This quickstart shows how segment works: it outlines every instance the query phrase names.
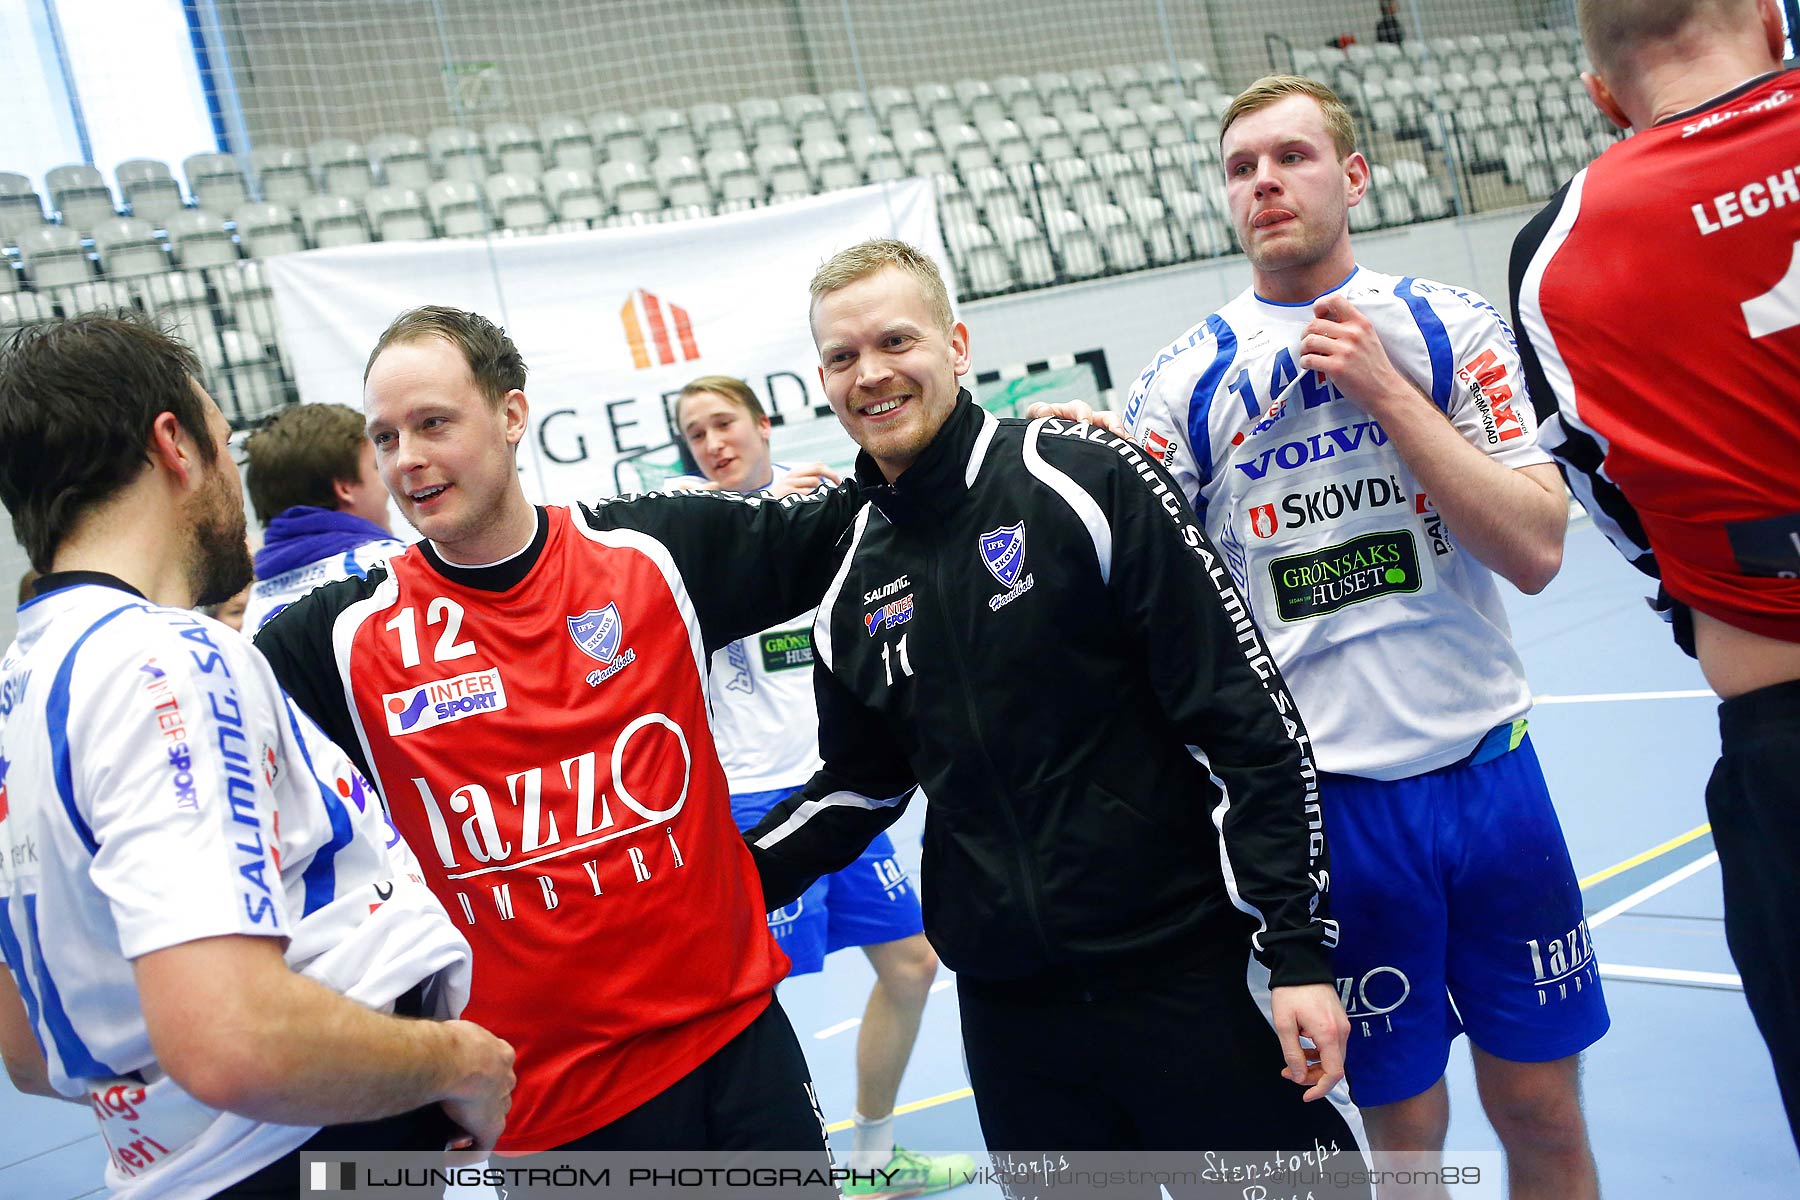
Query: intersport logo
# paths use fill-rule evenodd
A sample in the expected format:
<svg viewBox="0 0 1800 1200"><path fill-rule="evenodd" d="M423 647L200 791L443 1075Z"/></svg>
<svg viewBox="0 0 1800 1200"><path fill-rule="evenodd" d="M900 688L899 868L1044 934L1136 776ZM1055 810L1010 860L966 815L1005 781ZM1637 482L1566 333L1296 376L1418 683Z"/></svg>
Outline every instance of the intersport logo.
<svg viewBox="0 0 1800 1200"><path fill-rule="evenodd" d="M620 310L620 319L636 370L648 369L654 365L668 366L677 363L676 348L678 344L682 361L695 361L700 355L688 311L677 305L664 303L658 296L640 288L628 298Z"/></svg>
<svg viewBox="0 0 1800 1200"><path fill-rule="evenodd" d="M502 678L498 670L486 669L447 679L434 681L383 696L383 701L390 737L416 734L449 722L504 709L507 704Z"/></svg>

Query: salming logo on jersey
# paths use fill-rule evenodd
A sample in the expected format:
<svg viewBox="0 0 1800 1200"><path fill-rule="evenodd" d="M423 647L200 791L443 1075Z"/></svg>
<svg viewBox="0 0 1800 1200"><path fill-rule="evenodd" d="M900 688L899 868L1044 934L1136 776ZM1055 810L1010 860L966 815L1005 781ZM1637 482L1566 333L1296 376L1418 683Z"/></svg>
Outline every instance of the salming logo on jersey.
<svg viewBox="0 0 1800 1200"><path fill-rule="evenodd" d="M488 669L432 682L385 695L382 699L389 735L398 736L419 733L447 723L504 709L507 705L504 686L499 670Z"/></svg>

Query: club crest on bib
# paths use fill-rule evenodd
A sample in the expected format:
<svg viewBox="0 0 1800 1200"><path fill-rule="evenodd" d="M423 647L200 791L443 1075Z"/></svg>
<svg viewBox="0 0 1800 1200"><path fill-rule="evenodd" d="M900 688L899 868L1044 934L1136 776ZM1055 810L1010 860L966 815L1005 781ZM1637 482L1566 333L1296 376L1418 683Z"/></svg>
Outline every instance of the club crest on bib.
<svg viewBox="0 0 1800 1200"><path fill-rule="evenodd" d="M617 656L623 633L622 622L615 603L610 602L602 608L566 618L569 633L576 646L584 653L604 664L609 664Z"/></svg>
<svg viewBox="0 0 1800 1200"><path fill-rule="evenodd" d="M1023 565L1025 552L1025 529L1022 521L1018 524L1002 527L979 535L979 548L984 563L990 572L1003 587L1012 588L1017 582Z"/></svg>
<svg viewBox="0 0 1800 1200"><path fill-rule="evenodd" d="M621 649L623 622L615 602L608 602L604 607L566 618L569 633L576 646L585 654L603 664L602 669L591 672L585 677L589 686L597 686L636 661L635 649Z"/></svg>

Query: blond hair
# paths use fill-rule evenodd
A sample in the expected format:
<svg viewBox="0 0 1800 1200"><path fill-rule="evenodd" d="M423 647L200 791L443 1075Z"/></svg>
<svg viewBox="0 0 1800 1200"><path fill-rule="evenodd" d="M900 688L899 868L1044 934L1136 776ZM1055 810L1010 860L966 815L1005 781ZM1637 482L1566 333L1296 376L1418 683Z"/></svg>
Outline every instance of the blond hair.
<svg viewBox="0 0 1800 1200"><path fill-rule="evenodd" d="M1312 98L1318 105L1340 160L1348 159L1356 150L1356 134L1353 116L1335 91L1324 83L1299 75L1269 75L1255 81L1233 100L1222 116L1219 133L1221 144L1227 130L1238 118L1271 105L1290 96L1301 95Z"/></svg>
<svg viewBox="0 0 1800 1200"><path fill-rule="evenodd" d="M954 320L950 299L941 274L934 261L915 247L896 239L871 239L840 252L821 265L811 281L810 291L814 307L827 295L889 267L894 267L911 276L919 286L934 320L943 331L949 332Z"/></svg>
<svg viewBox="0 0 1800 1200"><path fill-rule="evenodd" d="M674 412L676 420L679 425L682 402L693 396L704 394L717 395L741 407L756 421L762 421L767 415L760 401L746 382L740 378L724 375L706 375L693 379L683 386L676 398Z"/></svg>

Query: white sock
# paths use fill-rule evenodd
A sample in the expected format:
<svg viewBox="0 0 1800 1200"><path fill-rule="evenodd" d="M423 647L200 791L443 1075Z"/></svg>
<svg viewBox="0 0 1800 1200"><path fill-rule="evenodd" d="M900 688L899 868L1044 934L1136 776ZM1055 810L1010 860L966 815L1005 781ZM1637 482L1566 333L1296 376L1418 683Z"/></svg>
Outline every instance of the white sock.
<svg viewBox="0 0 1800 1200"><path fill-rule="evenodd" d="M850 1170L869 1171L885 1166L892 1158L894 1149L893 1116L891 1112L887 1116L878 1120L872 1120L859 1113L853 1115L853 1140L849 1163Z"/></svg>

